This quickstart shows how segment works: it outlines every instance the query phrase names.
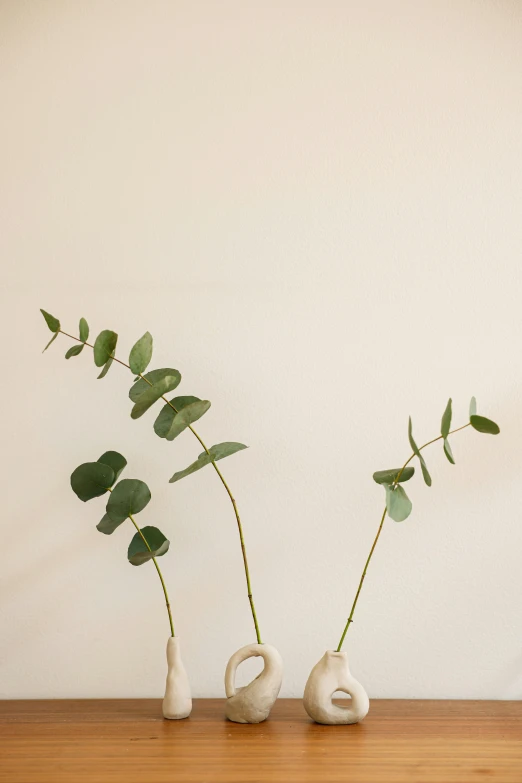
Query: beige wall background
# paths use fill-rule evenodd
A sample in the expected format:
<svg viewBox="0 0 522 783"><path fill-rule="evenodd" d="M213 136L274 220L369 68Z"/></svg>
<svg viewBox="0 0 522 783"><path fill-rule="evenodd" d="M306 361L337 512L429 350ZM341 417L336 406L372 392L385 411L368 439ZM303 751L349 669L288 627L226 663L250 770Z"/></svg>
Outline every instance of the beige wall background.
<svg viewBox="0 0 522 783"><path fill-rule="evenodd" d="M127 475L148 481L154 498L139 520L165 530L172 548L162 562L195 696L222 696L225 664L232 651L254 639L234 518L226 495L210 468L172 486L167 479L202 451L189 433L169 444L152 433L153 413L131 422L128 373L117 366L100 382L89 353L65 363L66 338L40 353L49 335L37 308L51 310L69 332L84 315L95 335L106 327L119 332L122 358L147 328L155 338L154 366L179 367L184 379L179 392L211 399L213 408L197 426L207 443L238 439L251 448L221 463L242 513L262 636L281 650L286 666L283 695L300 697L311 665L338 642L383 507L384 493L372 480L373 471L401 464L408 457L407 422L411 413L419 442L436 437L448 396L454 399L454 423L464 423L471 394L503 430L497 439L467 430L452 441L457 466L447 463L438 444L427 452L433 487L416 477L409 487L415 511L404 524L387 521L347 640L352 669L373 697L521 698L522 694L521 413L522 6L515 1L269 2L258 0L213 2L5 1L0 3L2 344L2 562L0 570L0 693L1 697L161 696L168 629L161 591L152 565L134 569L125 560L132 526L103 538L96 530L104 499L81 505L68 487L71 469L110 448L122 451L130 461Z"/></svg>

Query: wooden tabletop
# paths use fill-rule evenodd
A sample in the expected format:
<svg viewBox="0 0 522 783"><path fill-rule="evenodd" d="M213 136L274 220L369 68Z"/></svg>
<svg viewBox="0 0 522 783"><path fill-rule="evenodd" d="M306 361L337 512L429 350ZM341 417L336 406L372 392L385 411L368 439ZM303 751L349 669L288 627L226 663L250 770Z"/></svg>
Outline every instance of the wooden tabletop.
<svg viewBox="0 0 522 783"><path fill-rule="evenodd" d="M196 700L191 718L181 721L162 720L160 700L90 700L0 701L0 783L213 783L335 783L471 783L475 781L522 782L522 702L372 700L368 717L360 725L327 727L314 724L307 716L300 700L278 700L268 721L258 725L236 725L223 719L223 700Z"/></svg>

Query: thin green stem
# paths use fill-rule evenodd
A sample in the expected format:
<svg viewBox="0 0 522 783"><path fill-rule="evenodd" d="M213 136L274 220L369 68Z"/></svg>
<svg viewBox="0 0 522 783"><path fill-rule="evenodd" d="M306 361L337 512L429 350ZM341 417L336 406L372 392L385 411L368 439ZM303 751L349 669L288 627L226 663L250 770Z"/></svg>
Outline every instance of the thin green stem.
<svg viewBox="0 0 522 783"><path fill-rule="evenodd" d="M175 636L174 627L170 604L168 593L160 568L155 557L151 557L157 571L163 589L169 618L170 629L172 638ZM135 521L131 514L129 514L129 518L144 542L149 552L153 552L141 530Z"/></svg>
<svg viewBox="0 0 522 783"><path fill-rule="evenodd" d="M236 502L228 485L205 443L193 427L189 425L189 429L199 442L202 447L211 459L211 463L226 491L232 504L237 524L239 534L248 594L248 598L255 628L257 643L262 644L261 636L252 592L248 562L242 525ZM60 329L59 331L66 336L78 342L83 343L83 341L76 337L67 333ZM161 398L177 413L177 409L163 394ZM113 360L130 370L130 366L126 363L113 356ZM139 377L151 386L153 385L144 375L140 374ZM84 344L93 349L92 344L85 342Z"/></svg>
<svg viewBox="0 0 522 783"><path fill-rule="evenodd" d="M381 533L384 523L387 511L387 507L385 506L380 522L378 530L367 559L364 568L356 593L349 616L336 651L340 652L350 625L353 621L353 617L370 561L372 557ZM397 486L401 476L405 469L415 456L414 452L404 464L398 473L392 485L393 487ZM429 441L419 448L419 451L436 442L444 438L441 435ZM460 431L471 425L469 422L467 424L455 429L448 433L450 435Z"/></svg>

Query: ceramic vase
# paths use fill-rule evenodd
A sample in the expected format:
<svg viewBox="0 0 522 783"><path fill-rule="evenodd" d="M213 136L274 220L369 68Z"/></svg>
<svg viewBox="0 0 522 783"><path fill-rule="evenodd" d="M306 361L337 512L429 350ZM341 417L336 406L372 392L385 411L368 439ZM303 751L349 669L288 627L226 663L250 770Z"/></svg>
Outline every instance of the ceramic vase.
<svg viewBox="0 0 522 783"><path fill-rule="evenodd" d="M348 657L346 652L327 651L318 663L313 667L306 684L304 695L304 706L309 716L318 723L330 725L339 724L352 724L361 721L369 711L369 699L362 685L351 675L348 663ZM340 691L349 695L351 699L348 706L340 706L333 703L332 699L335 691Z"/></svg>
<svg viewBox="0 0 522 783"><path fill-rule="evenodd" d="M192 708L192 703L190 686L187 674L181 657L179 637L170 637L167 644L167 657L168 669L165 694L162 707L163 711L163 716L168 719L183 719L190 715Z"/></svg>
<svg viewBox="0 0 522 783"><path fill-rule="evenodd" d="M281 688L283 669L282 659L276 648L270 645L254 643L241 648L229 659L225 674L225 689L227 699L225 709L226 717L231 721L241 723L259 723L266 720L277 697ZM251 657L263 657L264 667L261 673L251 682L247 686L236 689L235 682L236 670L240 663Z"/></svg>

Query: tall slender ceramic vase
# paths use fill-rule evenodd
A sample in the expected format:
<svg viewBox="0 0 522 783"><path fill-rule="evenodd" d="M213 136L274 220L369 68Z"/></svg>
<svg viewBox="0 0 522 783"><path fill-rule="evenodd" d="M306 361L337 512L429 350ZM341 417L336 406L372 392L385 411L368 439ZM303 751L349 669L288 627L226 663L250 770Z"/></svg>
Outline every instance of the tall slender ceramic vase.
<svg viewBox="0 0 522 783"><path fill-rule="evenodd" d="M304 706L309 716L318 723L330 725L337 724L351 724L359 722L367 715L369 708L369 699L362 685L351 675L348 663L348 657L346 652L327 651L310 673L304 692ZM340 691L352 696L348 707L333 704L332 698L335 691Z"/></svg>
<svg viewBox="0 0 522 783"><path fill-rule="evenodd" d="M280 655L276 648L270 645L253 643L240 649L229 659L225 674L225 688L227 699L225 710L226 717L231 721L241 723L259 723L266 720L277 697L281 687L283 671L283 663ZM264 667L261 673L251 682L247 686L236 689L235 682L236 670L240 663L251 657L261 656L264 661Z"/></svg>
<svg viewBox="0 0 522 783"><path fill-rule="evenodd" d="M170 637L167 644L167 656L168 670L165 694L162 707L163 711L163 716L168 719L183 719L190 715L192 708L192 703L190 685L186 671L181 658L179 637Z"/></svg>

